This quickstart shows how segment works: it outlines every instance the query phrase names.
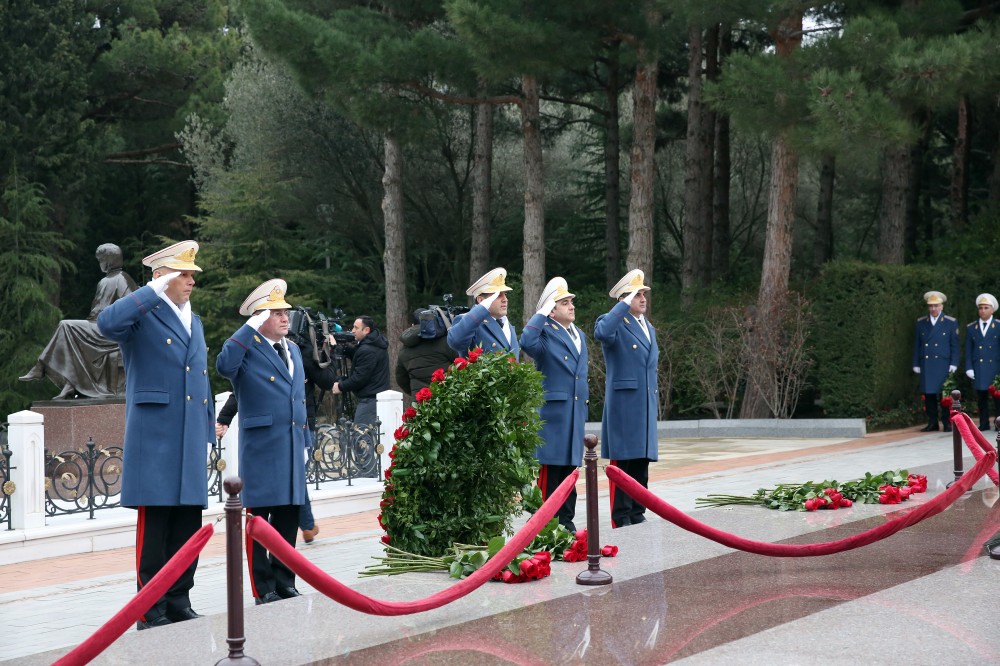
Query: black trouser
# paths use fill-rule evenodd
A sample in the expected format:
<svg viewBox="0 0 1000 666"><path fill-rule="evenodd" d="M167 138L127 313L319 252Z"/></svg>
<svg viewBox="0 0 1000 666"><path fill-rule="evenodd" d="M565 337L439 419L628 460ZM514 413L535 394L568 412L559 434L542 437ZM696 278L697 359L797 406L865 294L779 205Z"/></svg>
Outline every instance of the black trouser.
<svg viewBox="0 0 1000 666"><path fill-rule="evenodd" d="M137 563L137 589L141 590L201 527L202 506L145 506L138 508L136 539ZM153 621L171 611L179 611L191 607L189 592L193 586L198 557L190 565L173 584L164 595L147 610L142 619L146 621Z"/></svg>
<svg viewBox="0 0 1000 666"><path fill-rule="evenodd" d="M936 393L924 393L924 400L925 410L927 417L929 426L937 427L939 418L939 395ZM946 423L948 422L946 418Z"/></svg>
<svg viewBox="0 0 1000 666"><path fill-rule="evenodd" d="M543 464L539 472L538 485L542 493L543 500L547 499L556 491L560 484L576 470L576 466L568 465L551 465ZM575 510L577 499L577 493L575 485L556 514L560 524L572 531L577 531L574 522Z"/></svg>
<svg viewBox="0 0 1000 666"><path fill-rule="evenodd" d="M991 425L989 416L990 402L991 402L988 389L981 391L977 391L980 426L981 429L985 428L988 429ZM1000 415L1000 400L993 398L994 415Z"/></svg>
<svg viewBox="0 0 1000 666"><path fill-rule="evenodd" d="M642 518L645 511L645 506L636 501L612 483L610 487L612 510L612 527L617 527L623 524L634 522L636 518ZM644 457L639 459L613 460L612 463L634 479L645 488L648 488L648 466L650 461Z"/></svg>
<svg viewBox="0 0 1000 666"><path fill-rule="evenodd" d="M261 597L280 588L295 587L295 575L287 566L271 554L254 539L252 545L248 550L248 566L250 573L253 597ZM294 548L298 531L299 505L282 505L280 506L247 508L248 514L260 517L268 522L288 544Z"/></svg>

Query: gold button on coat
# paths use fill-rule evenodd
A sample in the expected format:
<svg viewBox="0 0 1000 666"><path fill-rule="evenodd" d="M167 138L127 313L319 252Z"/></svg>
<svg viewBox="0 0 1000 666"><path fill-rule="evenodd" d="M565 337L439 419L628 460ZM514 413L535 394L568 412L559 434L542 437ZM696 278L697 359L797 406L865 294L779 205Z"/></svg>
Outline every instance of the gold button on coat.
<svg viewBox="0 0 1000 666"><path fill-rule="evenodd" d="M169 345L172 344L172 340L171 338L167 338L165 343Z"/></svg>

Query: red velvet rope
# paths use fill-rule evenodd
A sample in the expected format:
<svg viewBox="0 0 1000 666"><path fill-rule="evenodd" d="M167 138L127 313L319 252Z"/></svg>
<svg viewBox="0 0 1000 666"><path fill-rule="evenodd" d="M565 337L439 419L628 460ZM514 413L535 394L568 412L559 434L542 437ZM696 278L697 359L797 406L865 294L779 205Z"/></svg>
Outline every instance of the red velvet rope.
<svg viewBox="0 0 1000 666"><path fill-rule="evenodd" d="M973 423L970 417L963 412L957 412L952 419L953 423L961 435L963 440L977 462L981 460L985 454L991 451L996 452L991 444ZM997 469L991 468L986 473L995 485L1000 485Z"/></svg>
<svg viewBox="0 0 1000 666"><path fill-rule="evenodd" d="M777 544L746 539L717 529L690 517L655 495L615 466L607 466L606 471L608 478L634 499L658 515L679 527L732 548L762 555L778 557L806 557L832 554L868 545L889 536L926 518L941 512L972 487L996 461L996 451L989 450L978 463L949 488L930 501L891 521L853 536L836 541L814 544Z"/></svg>
<svg viewBox="0 0 1000 666"><path fill-rule="evenodd" d="M214 529L211 524L205 524L191 538L141 590L119 611L86 640L66 655L54 663L54 666L76 666L89 663L134 624L159 598L163 596L200 553L213 535Z"/></svg>
<svg viewBox="0 0 1000 666"><path fill-rule="evenodd" d="M575 470L542 505L533 516L506 544L502 549L471 575L446 589L420 600L405 602L385 601L372 598L358 592L340 582L316 566L284 540L271 525L259 517L252 518L246 525L247 534L256 540L295 573L321 593L339 603L355 610L373 615L388 616L406 615L435 609L466 595L491 579L514 559L540 532L554 516L573 488L579 475L579 470Z"/></svg>

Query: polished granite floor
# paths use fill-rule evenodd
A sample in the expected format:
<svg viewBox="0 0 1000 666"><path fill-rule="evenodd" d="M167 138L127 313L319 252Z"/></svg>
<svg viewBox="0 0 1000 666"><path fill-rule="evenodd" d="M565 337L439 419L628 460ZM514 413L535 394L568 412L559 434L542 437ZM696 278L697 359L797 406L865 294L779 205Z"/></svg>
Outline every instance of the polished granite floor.
<svg viewBox="0 0 1000 666"><path fill-rule="evenodd" d="M1000 631L995 630L996 601L1000 592L1000 562L985 557L981 543L1000 529L1000 511L995 485L982 481L943 513L868 547L819 558L771 558L735 551L682 530L654 516L644 524L613 531L602 521L601 542L619 545L620 555L601 564L615 578L612 586L588 588L575 585L574 577L586 564L554 563L551 578L518 586L492 583L441 609L413 616L375 617L351 611L317 594L247 610L246 653L264 664L786 664L824 663L1000 664ZM813 454L791 460L765 461L651 483L653 491L711 526L746 537L770 542L813 543L840 539L874 527L933 497L953 478L949 442L943 435L914 438L835 454L818 447ZM692 498L714 492L752 492L758 487L792 479L848 478L902 466L929 476L929 493L895 507L859 505L850 510L786 513L745 506L693 510ZM129 632L93 663L210 664L226 656L226 620L223 614L147 632ZM451 583L441 575L423 574L351 582L352 587L379 599L412 600L437 592ZM21 664L49 663L66 651L25 656Z"/></svg>

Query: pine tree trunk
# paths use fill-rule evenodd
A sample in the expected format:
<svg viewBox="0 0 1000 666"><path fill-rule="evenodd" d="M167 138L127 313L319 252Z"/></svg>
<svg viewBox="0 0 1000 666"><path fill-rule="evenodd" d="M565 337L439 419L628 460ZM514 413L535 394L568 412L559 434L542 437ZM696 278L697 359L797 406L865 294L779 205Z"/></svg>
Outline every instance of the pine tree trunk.
<svg viewBox="0 0 1000 666"><path fill-rule="evenodd" d="M833 201L836 167L836 157L831 154L824 154L821 159L816 224L816 234L814 250L814 270L818 273L824 264L830 261L833 257L833 226L832 221Z"/></svg>
<svg viewBox="0 0 1000 666"><path fill-rule="evenodd" d="M700 240L702 258L699 279L700 287L707 288L711 284L713 277L712 273L714 241L713 237L714 227L713 221L715 128L716 115L709 105L703 103L703 118L701 131L702 153L705 159L704 171L701 187L703 223L704 234ZM719 25L715 24L706 31L705 48L705 80L716 80L719 75Z"/></svg>
<svg viewBox="0 0 1000 666"><path fill-rule="evenodd" d="M524 74L522 81L524 100L522 107L522 121L524 172L525 176L523 244L522 252L523 258L522 288L523 292L523 314L524 322L533 313L544 284L545 273L544 222L544 179L542 141L540 127L539 87L536 77Z"/></svg>
<svg viewBox="0 0 1000 666"><path fill-rule="evenodd" d="M1000 134L999 132L992 152L993 164L993 171L989 180L989 200L990 204L995 205L1000 204Z"/></svg>
<svg viewBox="0 0 1000 666"><path fill-rule="evenodd" d="M880 217L878 243L878 262L888 264L904 264L905 232L907 221L907 193L910 176L910 156L911 150L909 146L886 148L884 155L882 186L882 203Z"/></svg>
<svg viewBox="0 0 1000 666"><path fill-rule="evenodd" d="M970 123L968 99L963 95L959 100L956 136L953 151L950 195L952 232L960 232L966 224L968 217L968 178L967 174L970 152L969 137Z"/></svg>
<svg viewBox="0 0 1000 666"><path fill-rule="evenodd" d="M773 334L772 328L777 320L775 313L787 298L789 281L797 189L798 156L786 135L782 134L775 139L772 149L767 224L766 229L764 259L752 337L758 341L755 347L764 348L768 345L762 339ZM758 387L767 383L767 368L762 363L750 363L747 387L741 410L741 418L767 418L773 416Z"/></svg>
<svg viewBox="0 0 1000 666"><path fill-rule="evenodd" d="M606 257L606 282L608 289L617 282L622 273L620 250L621 245L620 232L620 140L619 125L620 119L619 98L619 60L618 46L616 43L609 54L608 69L608 78L606 84L606 102L604 154L605 168L605 208L606 230L605 235Z"/></svg>
<svg viewBox="0 0 1000 666"><path fill-rule="evenodd" d="M687 125L684 168L684 201L683 252L681 278L682 295L688 304L693 298L694 294L701 286L706 257L703 253L701 240L706 232L703 190L706 166L710 161L710 156L704 154L705 113L702 94L703 88L703 36L700 26L691 26L688 31L688 72Z"/></svg>
<svg viewBox="0 0 1000 666"><path fill-rule="evenodd" d="M384 221L385 247L383 259L385 270L386 326L390 368L394 368L401 343L400 336L408 325L408 308L406 294L406 258L402 180L403 174L403 158L398 140L390 133L384 137L384 153L385 163L383 179L384 196L382 202Z"/></svg>
<svg viewBox="0 0 1000 666"><path fill-rule="evenodd" d="M729 273L730 233L730 201L731 167L730 127L729 116L718 112L715 116L715 163L713 171L713 230L712 271L713 279L725 278ZM732 48L731 30L728 24L722 24L720 28L719 51L719 64L725 61Z"/></svg>
<svg viewBox="0 0 1000 666"><path fill-rule="evenodd" d="M493 123L493 105L484 103L476 105L475 114L475 129L472 177L473 195L472 232L470 258L470 284L476 280L490 269L491 204L492 194ZM485 96L485 90L480 89L480 96Z"/></svg>
<svg viewBox="0 0 1000 666"><path fill-rule="evenodd" d="M655 149L655 109L657 97L657 60L655 52L651 52L644 46L639 47L633 94L633 140L630 153L629 243L626 264L627 269L639 268L645 272L648 280L652 280L654 240L653 224Z"/></svg>

